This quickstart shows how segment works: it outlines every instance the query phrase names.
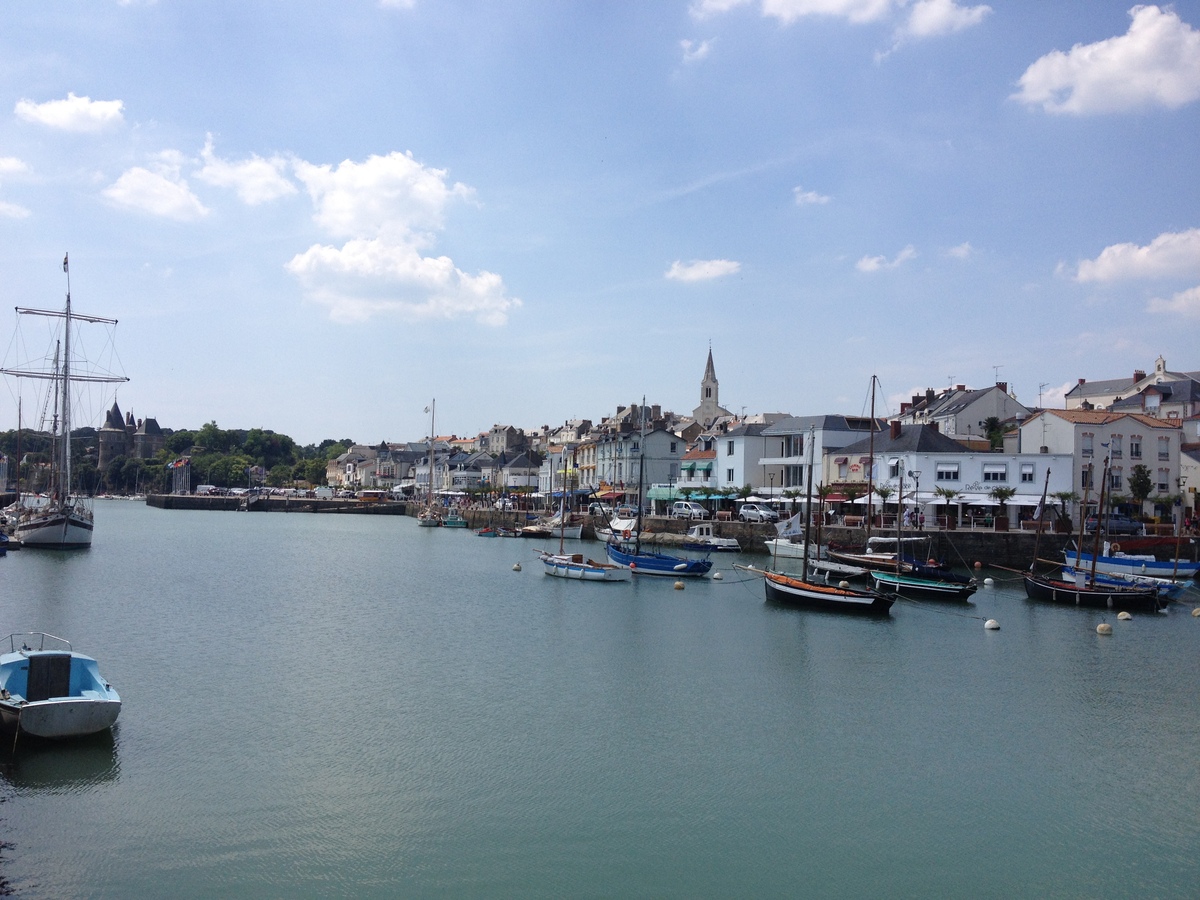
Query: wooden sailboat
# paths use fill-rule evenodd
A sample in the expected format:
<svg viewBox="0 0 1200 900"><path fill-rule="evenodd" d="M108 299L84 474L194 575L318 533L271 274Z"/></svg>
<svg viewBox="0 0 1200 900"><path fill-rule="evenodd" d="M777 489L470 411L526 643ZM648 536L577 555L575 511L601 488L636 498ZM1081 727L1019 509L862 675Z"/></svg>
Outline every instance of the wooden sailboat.
<svg viewBox="0 0 1200 900"><path fill-rule="evenodd" d="M1078 560L1072 569L1074 581L1036 575L1033 570L1037 562L1037 547L1041 531L1040 526L1035 541L1034 559L1023 579L1029 600L1090 607L1125 610L1134 608L1152 611L1164 609L1170 601L1153 585L1126 585L1106 583L1097 579L1096 560L1100 536L1097 528L1090 570L1086 572L1080 568ZM1099 504L1103 508L1109 473L1109 462L1107 457L1104 461ZM1048 469L1040 507L1042 511L1039 523L1044 519L1046 494L1049 478ZM1083 524L1086 518L1087 494L1085 489L1079 543L1081 547L1083 538Z"/></svg>
<svg viewBox="0 0 1200 900"><path fill-rule="evenodd" d="M615 582L630 580L631 572L628 567L607 562L602 562L586 558L581 554L566 554L564 547L564 528L558 531L559 545L557 554L541 549L537 554L543 565L545 574L555 577L585 581ZM564 505L566 496L565 459L564 452Z"/></svg>
<svg viewBox="0 0 1200 900"><path fill-rule="evenodd" d="M118 320L78 314L72 310L69 275L69 261L65 255L62 267L67 276L67 291L64 309L60 311L16 307L17 314L62 319L62 337L55 351L54 363L50 371L19 368L0 369L0 373L15 377L52 381L54 411L50 430L53 445L47 490L44 496L18 495L16 506L8 512L16 519L12 534L24 546L33 548L70 549L91 547L95 522L90 498L76 492L73 483L71 438L74 394L73 385L80 383L121 383L129 380L125 377L83 373L75 370L72 345L73 331L78 323L116 325Z"/></svg>
<svg viewBox="0 0 1200 900"><path fill-rule="evenodd" d="M434 503L434 484L436 468L436 442L435 421L436 397L426 411L430 412L431 418L428 461L428 490L425 504L418 514L417 520L420 527L436 527L441 526L443 522L440 510Z"/></svg>
<svg viewBox="0 0 1200 900"><path fill-rule="evenodd" d="M632 547L611 537L606 543L606 553L609 560L616 564L627 567L635 574L683 577L704 577L712 568L713 562L708 558L698 559L645 550L641 545L643 511L645 503L644 493L645 429L645 399L643 397L641 439L639 446L638 507Z"/></svg>
<svg viewBox="0 0 1200 900"><path fill-rule="evenodd" d="M809 543L806 539L803 543L804 549L802 569L802 576L770 571L764 572L766 598L769 603L812 608L833 611L885 615L889 613L895 598L875 590L851 588L845 581L836 585L818 582L810 577L808 565ZM811 521L811 503L813 458L812 442L810 438L805 510L806 523Z"/></svg>

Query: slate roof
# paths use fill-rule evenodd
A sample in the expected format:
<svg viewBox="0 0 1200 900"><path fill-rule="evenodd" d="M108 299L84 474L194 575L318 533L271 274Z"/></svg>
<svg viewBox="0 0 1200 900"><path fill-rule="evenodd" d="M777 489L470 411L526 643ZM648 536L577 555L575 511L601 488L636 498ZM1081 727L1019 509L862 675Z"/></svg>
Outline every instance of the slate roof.
<svg viewBox="0 0 1200 900"><path fill-rule="evenodd" d="M899 438L892 438L890 429L876 434L872 443L869 437L837 450L837 453L849 455L870 453L872 446L875 453L954 453L961 454L967 451L963 444L943 434L931 425L902 425Z"/></svg>

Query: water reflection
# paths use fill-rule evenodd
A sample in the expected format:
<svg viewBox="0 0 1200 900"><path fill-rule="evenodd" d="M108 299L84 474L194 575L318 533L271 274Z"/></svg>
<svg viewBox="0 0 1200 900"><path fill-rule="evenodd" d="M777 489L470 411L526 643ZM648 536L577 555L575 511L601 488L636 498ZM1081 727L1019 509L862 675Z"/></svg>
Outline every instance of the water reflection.
<svg viewBox="0 0 1200 900"><path fill-rule="evenodd" d="M4 743L0 773L19 795L45 795L85 793L97 787L118 781L120 773L119 740L114 728L91 736L65 741L47 741L21 734L14 747L9 735L0 736Z"/></svg>

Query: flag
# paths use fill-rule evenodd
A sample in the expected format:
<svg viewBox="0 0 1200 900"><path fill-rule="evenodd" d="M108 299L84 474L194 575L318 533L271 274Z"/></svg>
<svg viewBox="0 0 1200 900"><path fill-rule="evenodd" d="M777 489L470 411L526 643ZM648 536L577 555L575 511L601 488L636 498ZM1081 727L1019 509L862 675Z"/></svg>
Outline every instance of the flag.
<svg viewBox="0 0 1200 900"><path fill-rule="evenodd" d="M68 272L68 255L64 254L63 268L64 272Z"/></svg>

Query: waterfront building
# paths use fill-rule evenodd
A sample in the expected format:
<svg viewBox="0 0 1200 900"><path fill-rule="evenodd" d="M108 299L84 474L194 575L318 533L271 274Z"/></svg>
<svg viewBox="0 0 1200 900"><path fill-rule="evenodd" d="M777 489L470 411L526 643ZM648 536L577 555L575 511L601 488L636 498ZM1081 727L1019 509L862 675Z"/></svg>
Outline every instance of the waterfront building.
<svg viewBox="0 0 1200 900"><path fill-rule="evenodd" d="M1031 410L1016 400L1009 391L1007 382L997 382L994 386L982 389L967 389L965 385L957 385L937 393L928 388L924 395L913 395L910 402L902 403L898 420L905 424L936 424L942 434L956 439L986 437L985 424L991 418L1000 423L1026 417L1031 414Z"/></svg>
<svg viewBox="0 0 1200 900"><path fill-rule="evenodd" d="M859 495L865 511L867 479L891 492L887 504L902 504L923 510L932 505L957 507L951 518L957 521L975 511L980 516L991 516L1000 504L989 495L996 488L1010 488L1016 493L1003 504L1010 519L1032 516L1041 499L1049 469L1049 494L1071 490L1071 454L1044 453L1030 454L973 451L931 425L903 425L896 420L871 441L863 440L826 455L826 479L843 498L849 488ZM836 478L844 459L860 460L860 468L845 479ZM958 494L948 501L936 492L939 487ZM903 476L904 497L897 494Z"/></svg>
<svg viewBox="0 0 1200 900"><path fill-rule="evenodd" d="M1161 385L1184 381L1200 381L1200 372L1175 372L1168 370L1165 359L1160 356L1155 362L1154 370L1148 374L1142 370L1135 370L1131 377L1094 381L1089 381L1083 378L1064 396L1066 409L1099 410L1108 409L1121 400L1140 394L1152 385ZM1198 410L1194 410L1183 416L1195 414Z"/></svg>
<svg viewBox="0 0 1200 900"><path fill-rule="evenodd" d="M1170 515L1171 496L1179 492L1180 454L1183 433L1179 419L1158 419L1147 415L1083 409L1041 410L1019 426L1020 447L1044 453L1068 455L1072 461L1072 486L1081 496L1086 488L1095 496L1099 489L1099 477L1106 457L1110 465L1110 494L1128 501L1129 477L1136 466L1142 465L1150 472L1152 491L1148 501L1160 507L1160 514Z"/></svg>
<svg viewBox="0 0 1200 900"><path fill-rule="evenodd" d="M839 415L786 417L762 430L763 435L768 441L762 464L779 468L783 479L778 494L806 490L806 468L809 458L807 442L813 440L814 487L822 483L831 484L837 481L847 481L853 474L861 474L863 465L870 458L851 460L848 455L835 460L834 477L823 469L825 456L867 437L871 430L871 418ZM886 420L876 418L875 429L878 433L887 427Z"/></svg>

